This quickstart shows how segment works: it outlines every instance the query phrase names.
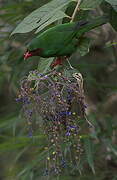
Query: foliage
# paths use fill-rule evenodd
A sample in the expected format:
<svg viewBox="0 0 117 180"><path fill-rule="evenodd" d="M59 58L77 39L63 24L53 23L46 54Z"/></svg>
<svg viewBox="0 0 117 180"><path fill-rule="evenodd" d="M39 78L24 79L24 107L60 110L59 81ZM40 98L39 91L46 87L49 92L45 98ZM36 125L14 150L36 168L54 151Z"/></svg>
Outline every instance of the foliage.
<svg viewBox="0 0 117 180"><path fill-rule="evenodd" d="M35 57L27 62L23 60L23 53L26 45L33 37L33 33L40 33L46 29L59 23L66 21L70 21L70 17L72 14L77 3L76 1L69 0L35 1L26 1L24 0L20 1L6 2L2 2L2 15L1 26L2 30L1 37L1 42L0 77L0 96L3 101L0 105L1 109L0 126L1 130L0 139L0 152L2 165L1 166L1 179L9 180L16 179L20 179L22 180L47 178L46 174L47 172L45 166L45 160L48 156L47 143L47 139L37 127L33 134L28 135L27 122L21 117L21 106L16 104L15 100L16 94L19 88L19 80L27 76L30 70L38 69L39 72L45 75L50 71L50 65L53 60L53 58L45 60L44 59ZM73 179L74 177L78 179L97 179L97 176L103 180L108 178L113 180L117 178L115 169L116 165L117 148L115 142L115 133L117 125L116 124L114 115L110 111L110 107L108 111L104 110L104 104L107 100L108 95L113 93L117 90L117 86L115 86L116 76L114 67L116 66L116 58L115 47L111 47L106 50L106 46L102 43L105 48L102 48L103 53L107 53L110 58L108 62L107 59L103 61L104 55L102 54L101 58L98 63L94 63L95 49L93 52L94 43L90 40L90 52L89 49L89 38L84 40L78 50L82 56L78 58L76 54L70 57L70 63L79 71L83 74L86 86L85 90L89 92L88 96L92 99L97 99L93 102L96 107L96 111L88 113L88 118L93 126L89 128L87 122L81 123L80 128L82 129L82 133L80 134L81 144L84 145L84 152L82 153L78 168L78 172L76 167L66 167L60 175L59 179ZM101 13L108 15L110 23L115 30L117 30L117 25L115 20L117 15L117 11L116 8L117 4L116 0L89 0L89 2L82 0L80 6L81 10L76 15L76 19L91 19L93 14L97 7L100 8ZM71 79L70 69L65 72L67 77ZM20 34L8 37L12 30L12 35L16 33L28 33L26 34ZM97 175L93 175L88 168L87 163L92 170ZM89 60L92 53L94 53L93 61ZM112 74L114 74L114 81L109 79ZM109 44L114 43L112 39L108 39ZM98 34L101 28L100 26L96 32ZM67 153L68 149L64 148L65 153ZM55 180L56 176L52 177L49 177ZM42 121L41 116L38 121ZM50 147L49 152L53 151ZM107 163L109 170L106 169ZM102 171L103 166L106 168ZM89 51L90 54L86 56ZM109 80L107 83L107 76ZM79 58L79 64L78 66L78 60ZM73 8L71 5L72 2Z"/></svg>

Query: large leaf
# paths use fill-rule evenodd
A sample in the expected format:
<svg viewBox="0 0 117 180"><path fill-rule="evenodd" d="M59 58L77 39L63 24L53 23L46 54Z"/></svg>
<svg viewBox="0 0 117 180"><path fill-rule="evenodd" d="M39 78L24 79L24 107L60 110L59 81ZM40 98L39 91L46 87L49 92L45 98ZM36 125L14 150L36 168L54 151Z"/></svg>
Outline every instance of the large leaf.
<svg viewBox="0 0 117 180"><path fill-rule="evenodd" d="M117 5L117 0L104 0L106 1L110 4L113 5Z"/></svg>
<svg viewBox="0 0 117 180"><path fill-rule="evenodd" d="M87 10L90 9L88 10L93 9L100 5L103 1L104 0L82 0L80 7L82 9Z"/></svg>
<svg viewBox="0 0 117 180"><path fill-rule="evenodd" d="M40 26L40 22L39 25L38 23L39 27L35 33L37 33L41 31L43 29L50 24L51 24L56 21L65 17L68 17L64 12L60 11L58 11L57 14L56 14L49 19L48 21L41 25Z"/></svg>
<svg viewBox="0 0 117 180"><path fill-rule="evenodd" d="M38 65L38 69L40 73L46 73L49 69L50 71L50 66L53 61L54 58L49 58L47 59L41 58L39 64Z"/></svg>
<svg viewBox="0 0 117 180"><path fill-rule="evenodd" d="M11 35L15 34L16 33L26 33L31 31L37 28L44 25L44 23L47 23L47 25L49 25L48 21L54 16L56 15L55 21L57 20L57 16L59 20L61 15L61 17L63 17L67 16L63 13L63 15L60 10L61 9L71 2L73 0L61 0L63 1L58 0L54 0L50 2L39 8L34 11L29 15L25 18L24 19L16 28L12 33ZM43 28L41 27L41 31L44 28L46 27L44 26ZM52 21L49 22L51 23L54 21L50 22Z"/></svg>

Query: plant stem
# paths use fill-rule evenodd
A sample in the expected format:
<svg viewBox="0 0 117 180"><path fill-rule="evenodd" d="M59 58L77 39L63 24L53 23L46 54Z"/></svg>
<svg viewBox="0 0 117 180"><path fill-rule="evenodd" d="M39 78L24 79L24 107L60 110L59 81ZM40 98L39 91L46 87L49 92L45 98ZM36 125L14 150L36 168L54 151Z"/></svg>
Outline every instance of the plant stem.
<svg viewBox="0 0 117 180"><path fill-rule="evenodd" d="M82 0L78 0L76 7L72 15L70 23L71 22L73 22L77 12L78 11L80 10L79 7Z"/></svg>

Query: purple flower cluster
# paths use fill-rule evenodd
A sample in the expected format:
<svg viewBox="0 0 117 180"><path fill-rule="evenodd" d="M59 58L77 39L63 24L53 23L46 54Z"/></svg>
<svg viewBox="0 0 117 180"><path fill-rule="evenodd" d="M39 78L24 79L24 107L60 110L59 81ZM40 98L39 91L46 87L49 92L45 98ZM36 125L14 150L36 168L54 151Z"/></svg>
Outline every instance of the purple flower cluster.
<svg viewBox="0 0 117 180"><path fill-rule="evenodd" d="M79 127L75 125L69 125L71 126L67 126L67 129L66 136L70 136L71 134L72 133L77 134L79 129Z"/></svg>
<svg viewBox="0 0 117 180"><path fill-rule="evenodd" d="M33 127L35 127L35 123L39 125L35 128L39 128L42 133L46 134L48 141L48 146L52 146L54 151L50 155L47 159L47 167L44 174L48 175L48 173L52 171L52 167L54 166L54 172L56 173L60 172L62 168L66 167L66 160L64 156L64 152L65 148L72 149L74 155L73 159L77 161L79 154L79 150L77 156L77 148L80 143L80 137L79 118L85 116L85 112L86 106L84 102L84 98L81 90L77 81L74 77L70 78L59 72L53 71L46 74L41 74L37 71L32 71L25 79L21 81L21 86L18 98L17 97L16 101L22 103L23 112L29 126L29 137L32 137ZM64 143L64 149L62 147ZM72 162L71 158L69 162ZM63 156L62 161L60 160ZM41 118L43 120L40 120L40 116Z"/></svg>

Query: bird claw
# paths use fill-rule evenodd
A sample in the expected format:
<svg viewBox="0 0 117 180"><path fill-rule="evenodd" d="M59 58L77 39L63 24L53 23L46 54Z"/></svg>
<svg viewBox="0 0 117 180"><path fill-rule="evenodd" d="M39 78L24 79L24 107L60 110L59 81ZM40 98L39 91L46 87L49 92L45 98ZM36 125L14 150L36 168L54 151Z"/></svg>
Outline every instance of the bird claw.
<svg viewBox="0 0 117 180"><path fill-rule="evenodd" d="M52 69L58 65L62 65L63 58L61 57L57 57L55 61L51 64L51 67Z"/></svg>

